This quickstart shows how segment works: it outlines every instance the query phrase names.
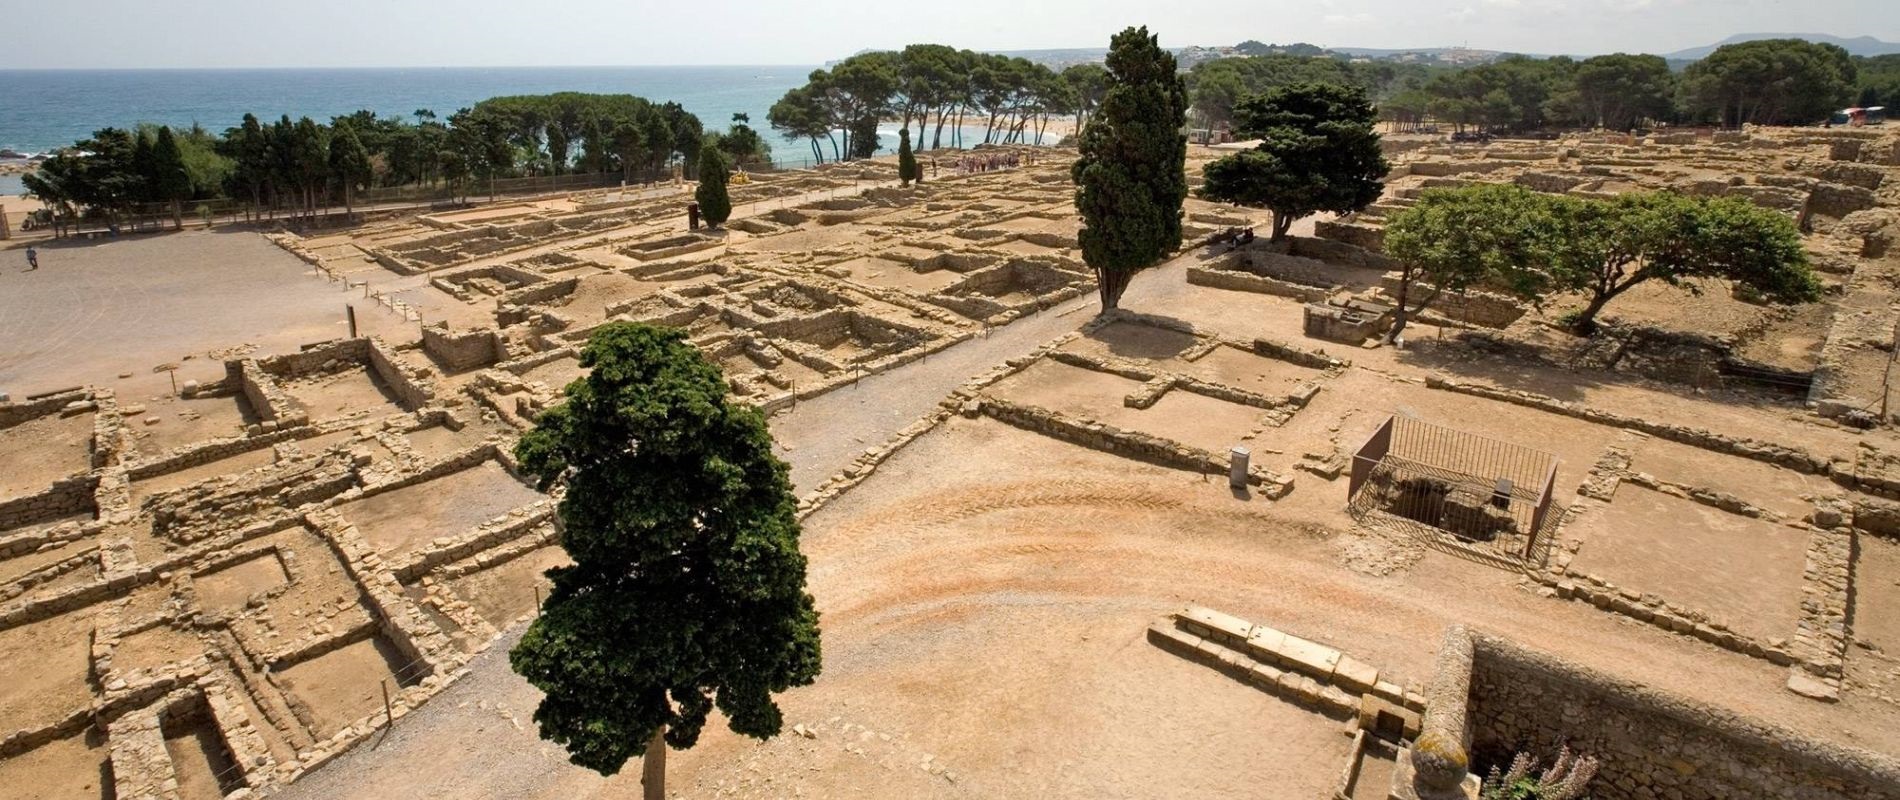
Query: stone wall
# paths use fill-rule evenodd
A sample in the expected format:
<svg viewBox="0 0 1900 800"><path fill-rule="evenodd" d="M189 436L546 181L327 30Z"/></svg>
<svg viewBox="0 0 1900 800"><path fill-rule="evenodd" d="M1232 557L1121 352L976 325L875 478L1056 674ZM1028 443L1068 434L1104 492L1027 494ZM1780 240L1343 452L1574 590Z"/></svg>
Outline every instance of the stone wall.
<svg viewBox="0 0 1900 800"><path fill-rule="evenodd" d="M1475 634L1469 701L1470 732L1478 763L1505 761L1517 751L1548 760L1562 745L1601 759L1600 771L1590 790L1596 798L1665 798L1683 800L1754 797L1797 798L1804 800L1871 800L1900 794L1900 763L1885 756L1817 741L1778 726L1694 703L1535 652L1499 638Z"/></svg>
<svg viewBox="0 0 1900 800"><path fill-rule="evenodd" d="M422 348L448 371L458 371L491 365L505 359L505 344L494 330L482 329L456 332L451 330L445 321L422 328Z"/></svg>

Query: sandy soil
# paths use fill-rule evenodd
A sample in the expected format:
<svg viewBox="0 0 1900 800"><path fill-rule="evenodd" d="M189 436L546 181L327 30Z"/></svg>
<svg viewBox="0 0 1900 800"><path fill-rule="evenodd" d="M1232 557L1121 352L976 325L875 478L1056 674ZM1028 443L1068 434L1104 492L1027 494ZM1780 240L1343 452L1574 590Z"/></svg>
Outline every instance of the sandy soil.
<svg viewBox="0 0 1900 800"><path fill-rule="evenodd" d="M312 734L321 740L356 720L382 708L382 684L386 681L391 692L414 681L396 672L406 662L397 650L379 635L349 644L309 660L277 669L275 673L281 685L311 711L315 727Z"/></svg>
<svg viewBox="0 0 1900 800"><path fill-rule="evenodd" d="M26 273L23 262L0 264L0 293L9 299L0 308L0 386L17 396L89 382L101 382L120 372L146 373L159 363L183 363L178 380L222 378L222 364L202 358L210 350L246 343L257 345L259 355L295 351L298 345L346 335L343 305L351 300L336 285L308 276L309 267L254 233L189 231L105 241L65 240L40 246L41 270ZM415 337L413 323L402 324L378 311L371 313L357 300L364 334L389 333L398 341Z"/></svg>
<svg viewBox="0 0 1900 800"><path fill-rule="evenodd" d="M1618 585L1653 594L1686 607L1705 610L1741 632L1761 640L1792 637L1802 598L1802 570L1808 538L1807 531L1730 514L1695 502L1624 483L1609 506L1572 523L1584 545L1570 565L1574 571L1601 576Z"/></svg>
<svg viewBox="0 0 1900 800"><path fill-rule="evenodd" d="M8 499L45 490L55 481L87 471L90 467L94 415L90 413L67 414L53 413L0 430L0 462L7 465L0 473L0 499Z"/></svg>
<svg viewBox="0 0 1900 800"><path fill-rule="evenodd" d="M459 535L488 520L539 499L540 495L510 476L493 461L428 482L368 497L337 507L345 518L353 523L371 546L386 554L405 553L437 537Z"/></svg>

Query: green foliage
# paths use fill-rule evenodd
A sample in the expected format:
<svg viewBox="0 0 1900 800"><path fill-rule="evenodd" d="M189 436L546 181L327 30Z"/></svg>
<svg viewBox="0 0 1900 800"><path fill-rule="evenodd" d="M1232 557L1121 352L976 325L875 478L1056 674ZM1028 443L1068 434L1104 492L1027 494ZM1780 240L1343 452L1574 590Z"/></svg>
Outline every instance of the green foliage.
<svg viewBox="0 0 1900 800"><path fill-rule="evenodd" d="M756 409L728 401L723 375L678 330L611 322L594 331L580 359L592 372L565 388L566 402L544 413L516 447L522 467L545 487L564 482L562 543L575 564L550 570L553 588L536 619L510 653L511 667L546 694L534 715L543 738L565 745L572 762L610 776L645 749L663 725L667 744L681 750L694 745L712 708L719 708L733 731L764 740L780 732L783 718L771 695L811 682L820 671L818 616L804 587L806 564L786 465L773 456L764 418Z"/></svg>
<svg viewBox="0 0 1900 800"><path fill-rule="evenodd" d="M170 127L162 127L158 129L152 149L153 174L152 179L154 199L168 201L180 201L190 198L192 191L192 180L186 166L182 150Z"/></svg>
<svg viewBox="0 0 1900 800"><path fill-rule="evenodd" d="M1186 140L1181 132L1187 108L1186 89L1177 73L1175 60L1144 27L1126 29L1113 37L1106 63L1110 80L1099 111L1080 135L1080 154L1070 173L1076 186L1075 205L1084 222L1078 237L1084 260L1095 270L1104 311L1115 307L1135 272L1158 263L1180 247L1182 239L1181 207L1188 193L1185 174Z"/></svg>
<svg viewBox="0 0 1900 800"><path fill-rule="evenodd" d="M1376 115L1361 90L1354 87L1320 84L1291 84L1244 101L1236 111L1237 131L1244 137L1263 139L1256 149L1219 159L1204 168L1205 183L1199 194L1206 199L1272 209L1274 219L1271 239L1283 240L1293 221L1321 211L1344 213L1360 210L1376 200L1383 190L1382 179L1389 169L1373 127Z"/></svg>
<svg viewBox="0 0 1900 800"><path fill-rule="evenodd" d="M1235 121L1235 111L1244 100L1277 88L1299 84L1322 84L1334 86L1352 86L1371 91L1379 81L1369 65L1355 65L1343 60L1281 54L1272 54L1249 58L1218 59L1197 64L1188 73L1186 81L1200 125L1211 129L1232 126Z"/></svg>
<svg viewBox="0 0 1900 800"><path fill-rule="evenodd" d="M1665 60L1659 56L1617 53L1589 58L1579 63L1575 74L1574 99L1575 118L1580 124L1615 130L1626 130L1646 119L1663 119L1672 115L1676 81Z"/></svg>
<svg viewBox="0 0 1900 800"><path fill-rule="evenodd" d="M1696 280L1723 279L1772 303L1798 303L1818 300L1821 285L1812 270L1797 227L1789 217L1736 197L1692 197L1670 192L1628 193L1607 201L1559 196L1552 199L1555 223L1550 237L1552 274L1565 289L1589 293L1591 301L1573 321L1573 329L1586 334L1595 330L1595 317L1606 303L1639 283L1654 280L1693 292L1699 291Z"/></svg>
<svg viewBox="0 0 1900 800"><path fill-rule="evenodd" d="M339 122L332 130L329 160L331 178L343 187L346 206L353 206L354 192L367 187L373 177L373 169L369 153L355 133L354 128L346 122Z"/></svg>
<svg viewBox="0 0 1900 800"><path fill-rule="evenodd" d="M875 154L876 120L897 118L906 129L915 119L918 133L912 144L922 149L927 125L934 116L936 127L928 146L942 147L945 124L951 124L952 146L956 146L965 114L981 114L987 123L983 142L1007 143L1040 138L1052 114L1089 111L1081 105L1099 98L1101 83L1085 101L1089 76L1106 73L1097 65L1078 72L1085 85L1077 86L1044 66L1023 59L956 49L936 44L913 44L898 52L870 52L857 54L828 69L811 72L805 85L789 90L768 112L768 122L789 141L808 140L814 160L825 160L827 144L831 159L865 158Z"/></svg>
<svg viewBox="0 0 1900 800"><path fill-rule="evenodd" d="M698 168L699 174L698 185L695 191L695 201L699 204L702 217L710 228L716 229L730 218L732 208L728 192L728 165L718 148L702 148Z"/></svg>
<svg viewBox="0 0 1900 800"><path fill-rule="evenodd" d="M1387 339L1397 340L1409 316L1429 305L1443 291L1459 292L1478 287L1504 291L1537 305L1553 289L1549 268L1551 239L1554 226L1553 197L1508 184L1481 184L1457 189L1435 189L1424 192L1416 204L1393 215L1385 230L1384 251L1401 264L1397 296L1398 316ZM1411 291L1418 282L1430 283L1434 293L1413 305Z"/></svg>
<svg viewBox="0 0 1900 800"><path fill-rule="evenodd" d="M1699 281L1717 279L1732 282L1736 289L1767 302L1796 303L1817 300L1821 292L1794 222L1782 214L1733 197L1705 198L1662 192L1625 194L1609 200L1538 194L1512 185L1481 185L1427 191L1414 206L1395 214L1386 228L1385 251L1402 263L1400 298L1403 309L1410 282L1421 279L1450 292L1479 286L1538 303L1556 293L1583 293L1588 304L1564 320L1578 333L1590 333L1603 306L1632 287L1652 279L1695 293Z"/></svg>
<svg viewBox="0 0 1900 800"><path fill-rule="evenodd" d="M920 169L911 147L911 142L908 127L899 131L898 166L900 185L907 185L920 177Z"/></svg>
<svg viewBox="0 0 1900 800"><path fill-rule="evenodd" d="M1690 113L1736 127L1744 123L1767 124L1800 124L1820 122L1849 99L1856 80L1855 62L1844 49L1834 45L1813 43L1797 39L1770 39L1725 45L1684 70L1682 81L1683 104Z"/></svg>
<svg viewBox="0 0 1900 800"><path fill-rule="evenodd" d="M770 145L751 127L743 123L734 123L725 134L709 134L714 140L714 144L732 163L742 167L751 164L770 162L771 154Z"/></svg>
<svg viewBox="0 0 1900 800"><path fill-rule="evenodd" d="M1873 57L1858 57L1854 59L1858 80L1857 105L1864 106L1883 105L1889 107L1890 118L1900 117L1900 92L1900 53Z"/></svg>

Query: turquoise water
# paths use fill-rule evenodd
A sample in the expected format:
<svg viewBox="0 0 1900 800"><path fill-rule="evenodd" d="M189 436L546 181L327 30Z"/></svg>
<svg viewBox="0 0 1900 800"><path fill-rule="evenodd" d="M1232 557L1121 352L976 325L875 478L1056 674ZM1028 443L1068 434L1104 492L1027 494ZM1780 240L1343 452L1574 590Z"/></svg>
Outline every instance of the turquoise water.
<svg viewBox="0 0 1900 800"><path fill-rule="evenodd" d="M196 123L217 131L236 126L247 111L267 120L285 114L323 120L367 108L381 114L408 115L427 108L443 117L490 96L568 91L636 94L657 103L673 100L698 116L709 129L726 127L734 112L748 113L755 128L766 129L766 110L789 89L802 84L813 66L720 66L716 67L476 68L180 70L0 70L0 148L35 153L70 144L102 126L128 127L143 121L183 127ZM780 137L772 136L775 149L791 152Z"/></svg>

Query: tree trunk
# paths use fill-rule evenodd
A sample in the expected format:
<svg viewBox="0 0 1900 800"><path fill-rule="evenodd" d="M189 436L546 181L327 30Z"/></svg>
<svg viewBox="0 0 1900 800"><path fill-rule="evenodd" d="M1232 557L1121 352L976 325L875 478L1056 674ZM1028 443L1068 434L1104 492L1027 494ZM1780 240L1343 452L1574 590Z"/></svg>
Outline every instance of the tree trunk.
<svg viewBox="0 0 1900 800"><path fill-rule="evenodd" d="M1602 293L1594 296L1583 310L1572 320L1571 330L1578 335L1587 337L1595 333L1597 328L1595 318L1601 310L1615 295L1614 293Z"/></svg>
<svg viewBox="0 0 1900 800"><path fill-rule="evenodd" d="M1119 301L1131 281L1133 272L1117 270L1104 270L1099 268L1095 270L1098 283L1098 292L1104 313L1119 307Z"/></svg>
<svg viewBox="0 0 1900 800"><path fill-rule="evenodd" d="M182 230L182 219L181 200L174 198L171 201L171 210L174 222L174 230Z"/></svg>
<svg viewBox="0 0 1900 800"><path fill-rule="evenodd" d="M1270 241L1278 243L1285 240L1293 220L1291 216L1275 211L1272 215L1271 234Z"/></svg>
<svg viewBox="0 0 1900 800"><path fill-rule="evenodd" d="M643 800L665 800L665 762L667 746L663 738L665 729L663 725L654 735L648 744L643 757L642 772Z"/></svg>

